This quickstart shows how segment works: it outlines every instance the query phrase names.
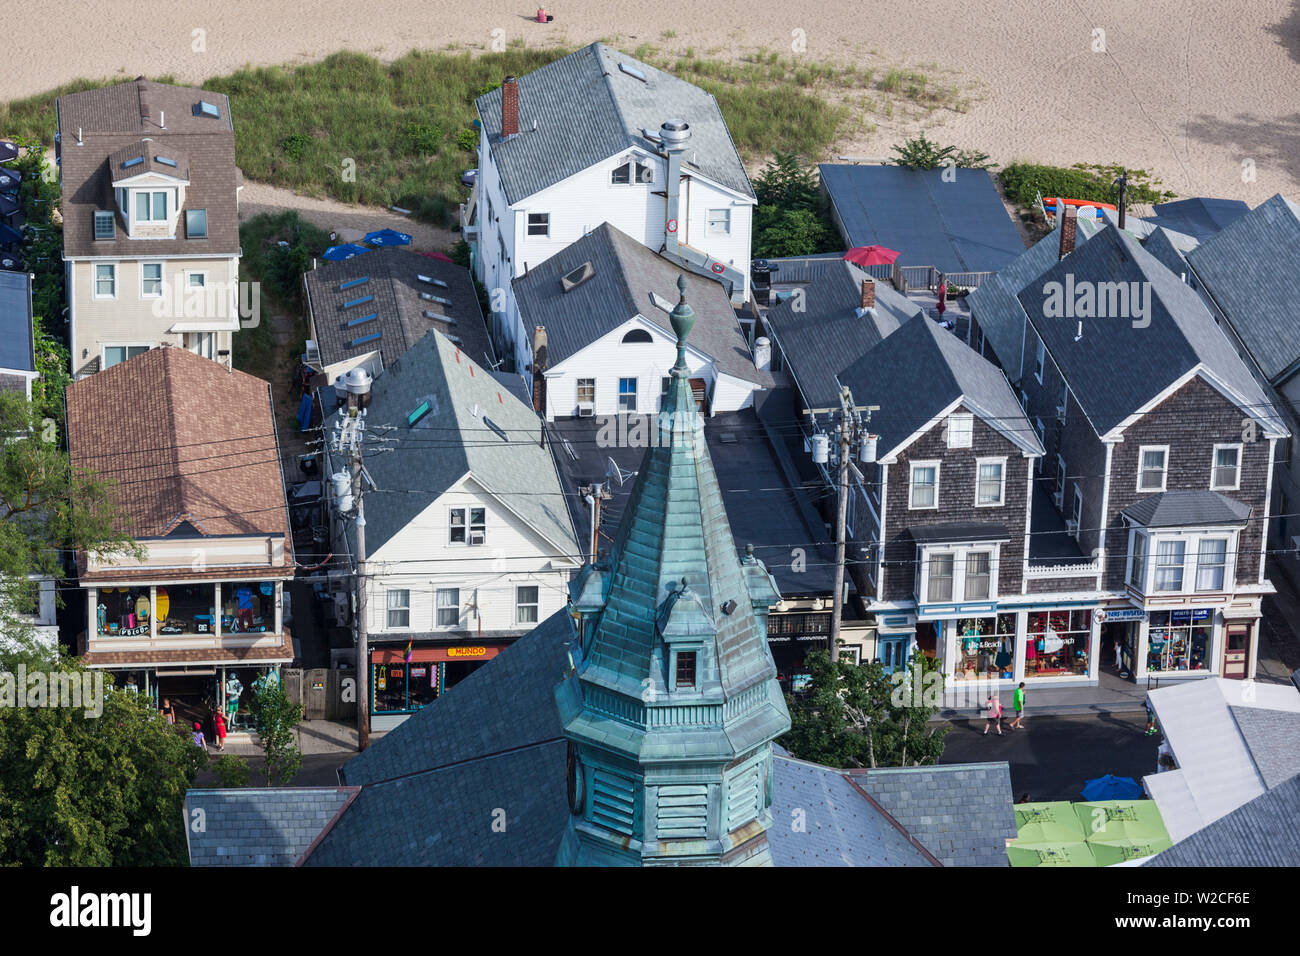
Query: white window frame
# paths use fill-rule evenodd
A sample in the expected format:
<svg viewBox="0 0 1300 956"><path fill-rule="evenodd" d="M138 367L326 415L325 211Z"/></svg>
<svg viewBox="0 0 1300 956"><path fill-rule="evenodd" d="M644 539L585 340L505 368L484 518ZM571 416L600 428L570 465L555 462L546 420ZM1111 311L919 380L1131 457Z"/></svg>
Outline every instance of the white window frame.
<svg viewBox="0 0 1300 956"><path fill-rule="evenodd" d="M385 593L385 625L387 630L409 630L411 626L411 604L409 588L386 588ZM406 616L406 624L393 624L393 612L404 613ZM405 603L397 605L393 604L393 596L405 593Z"/></svg>
<svg viewBox="0 0 1300 956"><path fill-rule="evenodd" d="M974 499L975 507L1001 507L1005 505L1005 494L1007 471L1007 457L984 457L976 458L975 477L975 492ZM997 464L999 468L1000 485L997 500L990 502L980 502L981 468L985 465Z"/></svg>
<svg viewBox="0 0 1300 956"><path fill-rule="evenodd" d="M117 298L116 292L117 286L117 262L111 263L92 263L93 299L113 300ZM112 292L108 294L101 294L99 290L100 279L99 271L102 267L111 270L109 279L112 284Z"/></svg>
<svg viewBox="0 0 1300 956"><path fill-rule="evenodd" d="M973 447L973 414L966 412L954 412L949 417L946 430L947 444L948 449L967 448Z"/></svg>
<svg viewBox="0 0 1300 956"><path fill-rule="evenodd" d="M1195 564L1193 582L1193 590L1197 593L1222 593L1228 590L1230 561L1230 550L1232 546L1232 536L1227 534L1220 535L1204 534L1196 539ZM1223 559L1221 564L1205 565L1205 569L1219 568L1222 576L1218 588L1202 588L1200 582L1203 567L1201 562L1202 546L1207 541L1224 541Z"/></svg>
<svg viewBox="0 0 1300 956"><path fill-rule="evenodd" d="M132 194L131 213L133 222L144 224L164 222L168 220L170 211L174 201L170 189L153 187L131 189ZM142 195L147 197L147 202L149 215L143 218L138 216L139 208L139 199ZM155 197L158 193L163 195L164 212L162 216L155 216Z"/></svg>
<svg viewBox="0 0 1300 956"><path fill-rule="evenodd" d="M208 332L198 332L184 333L183 340L184 347L189 351L200 356L214 361L216 357L217 332Z"/></svg>
<svg viewBox="0 0 1300 956"><path fill-rule="evenodd" d="M185 270L185 288L187 293L199 290L205 290L208 273L207 271L193 270ZM193 286L191 280L196 277L202 280L200 286Z"/></svg>
<svg viewBox="0 0 1300 956"><path fill-rule="evenodd" d="M447 588L434 588L434 629L449 630L459 627L461 614L459 591L460 587L451 587ZM449 608L455 611L454 624L441 624L441 611ZM450 593L454 595L454 603L447 605L441 603L442 594Z"/></svg>
<svg viewBox="0 0 1300 956"><path fill-rule="evenodd" d="M1139 446L1138 463L1135 489L1138 493L1147 494L1163 493L1166 489L1170 464L1170 445L1153 446ZM1162 452L1164 456L1160 484L1158 488L1143 487L1144 459L1147 452Z"/></svg>
<svg viewBox="0 0 1300 956"><path fill-rule="evenodd" d="M1210 486L1210 490L1227 490L1232 491L1239 490L1241 481L1242 463L1244 452L1244 446L1240 443L1224 443L1222 444L1215 444L1212 452ZM1216 483L1218 467L1217 461L1220 450L1235 450L1237 458L1236 462L1234 483L1230 485L1222 485Z"/></svg>
<svg viewBox="0 0 1300 956"><path fill-rule="evenodd" d="M925 562L925 574L923 584L924 603L931 604L947 604L958 600L958 580L957 569L959 565L957 552L950 550L939 551L926 553ZM945 598L931 598L930 593L933 577L931 573L936 558L946 558L951 560L949 579L949 595ZM964 576L960 579L964 589ZM964 572L964 561L960 563Z"/></svg>
<svg viewBox="0 0 1300 956"><path fill-rule="evenodd" d="M1000 560L1000 545L995 542L964 542L962 543L939 543L918 548L918 579L915 583L917 601L922 604L947 604L967 601L979 602L995 600L998 591ZM970 555L979 553L988 554L988 595L983 597L972 597L966 593L968 567ZM951 598L930 600L931 572L936 558L951 557L953 562Z"/></svg>
<svg viewBox="0 0 1300 956"><path fill-rule="evenodd" d="M996 591L994 584L994 575L995 557L993 551L980 548L972 548L964 553L962 561L962 601L985 601L990 600ZM974 596L969 593L970 574L970 560L973 555L985 555L988 559L988 565L985 577L987 581L985 594L981 596Z"/></svg>
<svg viewBox="0 0 1300 956"><path fill-rule="evenodd" d="M152 343L140 342L130 342L126 343L118 342L110 342L101 344L100 361L100 370L110 367L106 363L106 353L108 348L121 348L127 350L122 362L128 361L132 358L136 357L129 354L130 350L134 348L140 348L146 351L152 347Z"/></svg>
<svg viewBox="0 0 1300 956"><path fill-rule="evenodd" d="M471 505L452 507L448 509L448 534L447 539L449 547L466 547L481 546L486 544L486 507ZM474 525L472 521L472 513L475 509L483 512L482 531L482 539L474 541ZM459 512L462 516L462 523L459 527L464 531L465 541L455 541L452 536L455 528L454 517Z"/></svg>
<svg viewBox="0 0 1300 956"><path fill-rule="evenodd" d="M941 471L942 462L938 460L923 460L909 463L909 510L937 510L939 506ZM916 488L915 473L918 468L930 468L934 468L933 496L934 500L932 505L915 505L915 492Z"/></svg>
<svg viewBox="0 0 1300 956"><path fill-rule="evenodd" d="M1041 417L1035 417L1035 428L1041 444L1045 450L1047 446L1045 426ZM1043 467L1043 456L1039 455L1035 461L1035 468L1041 475Z"/></svg>
<svg viewBox="0 0 1300 956"><path fill-rule="evenodd" d="M596 379L592 377L590 378L579 378L575 380L575 404L580 404L584 402L582 395L583 387L583 382L590 382L591 386L591 398L586 400L590 402L594 408L596 396Z"/></svg>
<svg viewBox="0 0 1300 956"><path fill-rule="evenodd" d="M1078 484L1073 482L1073 490L1074 494L1071 511L1072 517L1076 524L1074 537L1077 542L1083 532L1082 494Z"/></svg>
<svg viewBox="0 0 1300 956"><path fill-rule="evenodd" d="M550 233L550 212L541 213L533 212L528 212L526 220L526 235L531 237L536 236L545 237L549 237ZM537 216L545 221L541 223L534 223L533 220ZM542 231L535 233L534 228L541 226Z"/></svg>
<svg viewBox="0 0 1300 956"><path fill-rule="evenodd" d="M1189 550L1188 544L1196 540L1175 536L1169 536L1156 539L1155 546L1152 550L1152 593L1184 593L1187 577L1187 558ZM1178 564L1161 564L1160 559L1160 546L1167 543L1182 546L1182 558ZM1172 571L1174 567L1178 569L1178 588L1161 588L1158 583L1161 569Z"/></svg>
<svg viewBox="0 0 1300 956"><path fill-rule="evenodd" d="M1062 455L1058 453L1056 456L1056 473L1054 477L1054 493L1059 493L1062 498L1062 504L1064 500L1066 473L1066 464Z"/></svg>
<svg viewBox="0 0 1300 956"><path fill-rule="evenodd" d="M1036 340L1035 365L1034 378L1041 385L1044 380L1046 353L1044 344L1040 336Z"/></svg>
<svg viewBox="0 0 1300 956"><path fill-rule="evenodd" d="M610 186L628 186L633 184L635 177L635 164L633 160L628 160L612 168L610 174ZM620 170L626 171L628 177L626 182L620 182L615 179Z"/></svg>
<svg viewBox="0 0 1300 956"><path fill-rule="evenodd" d="M731 235L732 210L729 206L724 208L707 209L707 235Z"/></svg>
<svg viewBox="0 0 1300 956"><path fill-rule="evenodd" d="M1151 565L1151 536L1135 528L1131 529L1125 580L1127 584L1138 589L1138 591L1145 594L1147 589L1147 578ZM1141 564L1141 573L1135 581L1134 569L1137 562L1137 556L1136 551L1139 540L1143 549Z"/></svg>
<svg viewBox="0 0 1300 956"><path fill-rule="evenodd" d="M165 264L161 262L140 262L140 298L145 299L163 298L165 293L166 277ZM147 293L145 283L152 280L146 280L145 273L146 267L157 266L159 271L158 280L158 293Z"/></svg>
<svg viewBox="0 0 1300 956"><path fill-rule="evenodd" d="M519 625L530 624L534 625L540 622L540 616L541 592L540 585L534 584L517 584L514 589L515 593L514 614L514 624ZM522 602L520 592L530 587L535 593L534 601ZM533 617L527 620L523 619L520 614L521 608L531 607L533 611Z"/></svg>
<svg viewBox="0 0 1300 956"><path fill-rule="evenodd" d="M639 408L639 379L635 376L620 376L618 384L617 409L618 413L635 414ZM624 397L630 395L632 399L632 408L624 408ZM623 383L628 381L632 382L632 392L624 392Z"/></svg>

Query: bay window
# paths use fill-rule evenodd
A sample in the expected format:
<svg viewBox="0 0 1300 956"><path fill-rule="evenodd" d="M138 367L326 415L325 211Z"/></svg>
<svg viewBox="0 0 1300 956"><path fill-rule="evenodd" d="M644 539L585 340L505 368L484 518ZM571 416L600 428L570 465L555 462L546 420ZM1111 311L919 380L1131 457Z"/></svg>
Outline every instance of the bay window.
<svg viewBox="0 0 1300 956"><path fill-rule="evenodd" d="M1155 574L1154 591L1181 591L1183 587L1183 575L1185 555L1185 542L1177 539L1165 539L1157 542L1155 553Z"/></svg>
<svg viewBox="0 0 1300 956"><path fill-rule="evenodd" d="M951 601L953 597L953 581L954 555L950 553L931 555L929 561L929 576L927 592L927 601L931 603Z"/></svg>
<svg viewBox="0 0 1300 956"><path fill-rule="evenodd" d="M1226 538L1202 538L1200 542L1197 556L1196 591L1222 591L1224 587L1228 542Z"/></svg>
<svg viewBox="0 0 1300 956"><path fill-rule="evenodd" d="M972 551L967 554L965 564L965 583L964 600L988 600L990 592L990 577L991 555L988 551Z"/></svg>

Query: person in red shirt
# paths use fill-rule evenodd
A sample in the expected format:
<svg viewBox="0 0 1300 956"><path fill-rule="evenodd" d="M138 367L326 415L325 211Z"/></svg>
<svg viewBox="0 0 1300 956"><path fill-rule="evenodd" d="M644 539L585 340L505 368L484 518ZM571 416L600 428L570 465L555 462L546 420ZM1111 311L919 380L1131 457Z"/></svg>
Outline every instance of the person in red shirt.
<svg viewBox="0 0 1300 956"><path fill-rule="evenodd" d="M227 729L224 717L219 710L215 714L215 731L217 739L217 750L220 751L224 750L224 742L227 735Z"/></svg>

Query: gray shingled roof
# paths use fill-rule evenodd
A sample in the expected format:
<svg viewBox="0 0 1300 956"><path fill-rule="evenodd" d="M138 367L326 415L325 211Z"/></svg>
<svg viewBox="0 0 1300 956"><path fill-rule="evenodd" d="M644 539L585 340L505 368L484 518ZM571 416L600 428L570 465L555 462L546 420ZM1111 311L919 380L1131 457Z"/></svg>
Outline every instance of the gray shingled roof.
<svg viewBox="0 0 1300 956"><path fill-rule="evenodd" d="M1155 214L1144 221L1174 230L1202 241L1208 239L1249 212L1249 207L1244 201L1197 197L1188 199L1155 204L1152 208Z"/></svg>
<svg viewBox="0 0 1300 956"><path fill-rule="evenodd" d="M597 42L518 78L520 133L503 142L501 138L501 88L480 96L475 102L509 203L515 203L633 146L655 153L657 146L642 135L643 128L657 133L663 121L679 117L690 123L691 135L682 171L702 175L751 199L755 194L714 97L700 88ZM620 69L622 63L646 76L645 83Z"/></svg>
<svg viewBox="0 0 1300 956"><path fill-rule="evenodd" d="M697 317L688 344L712 358L719 370L748 382L771 385L771 374L755 368L753 358L726 291L718 281L692 273L661 256L608 223L603 224L512 282L526 329L542 324L547 330L547 364L551 369L639 314L675 341L668 314L652 303L651 292L672 307L680 297L676 284L679 277L687 279L686 297ZM594 266L594 276L566 293L560 278L587 262Z"/></svg>
<svg viewBox="0 0 1300 956"><path fill-rule="evenodd" d="M1278 193L1187 254L1188 261L1268 378L1275 381L1300 360L1300 323L1296 322L1294 282L1300 274L1300 206Z"/></svg>
<svg viewBox="0 0 1300 956"><path fill-rule="evenodd" d="M1210 490L1174 490L1153 495L1139 501L1125 509L1123 513L1141 526L1150 528L1228 525L1242 524L1248 519L1251 509L1248 504Z"/></svg>
<svg viewBox="0 0 1300 956"><path fill-rule="evenodd" d="M191 866L292 866L325 828L335 819L357 792L355 787L311 788L190 789L185 798L186 831ZM187 824L196 819L195 810L201 810L204 826L198 829Z"/></svg>
<svg viewBox="0 0 1300 956"><path fill-rule="evenodd" d="M935 865L845 778L844 771L809 763L773 752L773 824L768 832L769 851L775 866L931 866Z"/></svg>
<svg viewBox="0 0 1300 956"><path fill-rule="evenodd" d="M850 263L837 259L810 263L795 259L799 279L809 274L814 278L802 287L802 296L780 303L766 314L765 322L774 335L805 399L818 408L839 403L839 388L835 377L921 311L920 307L882 281L875 282L875 315L859 316L862 283L869 275ZM773 275L774 282L784 283L797 273L793 271ZM786 260L776 259L778 266Z"/></svg>
<svg viewBox="0 0 1300 956"><path fill-rule="evenodd" d="M18 371L34 371L32 303L30 281L27 272L0 271L0 368Z"/></svg>
<svg viewBox="0 0 1300 956"><path fill-rule="evenodd" d="M483 366L494 358L477 294L467 269L405 248L381 248L338 262L322 261L305 276L309 305L322 363L326 366L379 350L385 369L433 328L460 340L461 348ZM382 338L354 345L354 341L379 332ZM424 294L450 300L450 305L421 298ZM339 286L361 278L369 280L342 290ZM372 315L376 318L351 327L347 323ZM445 287L419 280L420 275L445 283ZM370 296L374 298L346 308L345 304Z"/></svg>
<svg viewBox="0 0 1300 956"><path fill-rule="evenodd" d="M886 810L946 866L1007 866L1006 840L1017 837L1008 762L994 762L854 771L851 776Z"/></svg>
<svg viewBox="0 0 1300 956"><path fill-rule="evenodd" d="M1155 228L1141 241L1143 248L1155 258L1173 274L1180 277L1192 271L1185 257L1187 253L1198 245L1198 240L1166 228Z"/></svg>
<svg viewBox="0 0 1300 956"><path fill-rule="evenodd" d="M872 413L871 430L879 435L877 454L882 459L892 456L906 440L960 398L964 407L1030 454L1043 455L1043 448L1001 370L924 315L917 315L840 374L840 380L850 388L857 405L877 405L880 409Z"/></svg>
<svg viewBox="0 0 1300 956"><path fill-rule="evenodd" d="M1199 830L1143 865L1153 867L1216 867L1253 866L1291 867L1300 866L1300 828L1295 825L1300 816L1300 775L1294 777Z"/></svg>
<svg viewBox="0 0 1300 956"><path fill-rule="evenodd" d="M548 450L539 445L540 422L535 412L439 332L429 332L390 366L373 384L366 425L372 434L385 434L393 451L367 458L367 468L378 488L366 501L367 543L371 558L380 558L380 548L467 472L553 545L556 554L576 554L578 549L556 471ZM408 416L428 400L433 409L412 428L407 424ZM502 429L510 440L502 440L486 421Z"/></svg>
<svg viewBox="0 0 1300 956"><path fill-rule="evenodd" d="M1072 392L1099 436L1104 436L1199 364L1233 394L1234 400L1281 431L1277 413L1196 292L1167 269L1125 231L1105 227L1083 245L1023 286L1018 298L1053 361L1070 383ZM1090 282L1095 289L1105 283L1138 283L1137 289L1149 289L1149 314L1144 321L1132 313L1122 317L1045 317L1048 282L1068 287L1070 276L1075 290Z"/></svg>
<svg viewBox="0 0 1300 956"><path fill-rule="evenodd" d="M1273 788L1300 772L1300 713L1263 708L1228 705L1233 717L1266 787Z"/></svg>

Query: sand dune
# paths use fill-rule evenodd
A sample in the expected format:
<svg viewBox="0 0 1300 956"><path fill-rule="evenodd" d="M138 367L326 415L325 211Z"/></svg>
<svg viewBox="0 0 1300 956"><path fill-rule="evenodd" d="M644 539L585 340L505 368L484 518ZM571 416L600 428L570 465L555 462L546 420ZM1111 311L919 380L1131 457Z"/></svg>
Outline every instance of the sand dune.
<svg viewBox="0 0 1300 956"><path fill-rule="evenodd" d="M1052 163L1113 162L1153 169L1179 195L1204 194L1260 201L1277 191L1300 196L1300 0L1070 0L1046 4L1038 0L833 0L800 6L779 0L719 0L707 5L676 0L553 0L554 23L544 26L528 20L535 7L527 0L320 0L308 5L273 0L173 0L157 6L158 17L142 18L140 8L97 0L49 0L8 10L11 61L22 66L0 75L0 99L33 94L74 78L171 74L194 83L244 65L304 62L344 48L391 58L414 47L441 48L450 43L477 49L521 36L529 46L617 37L626 50L644 42L724 56L762 47L790 52L794 30L804 31L807 57L939 66L976 96L967 113L936 113L943 139L988 152L999 163L1026 157ZM841 151L878 156L912 129L899 123ZM1097 30L1104 31L1104 52L1095 50Z"/></svg>

